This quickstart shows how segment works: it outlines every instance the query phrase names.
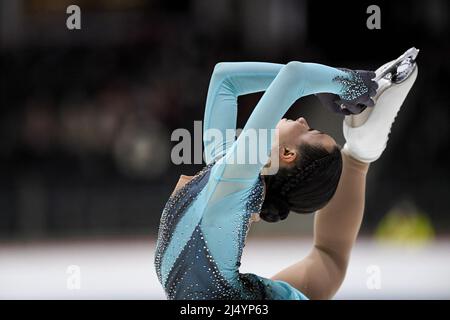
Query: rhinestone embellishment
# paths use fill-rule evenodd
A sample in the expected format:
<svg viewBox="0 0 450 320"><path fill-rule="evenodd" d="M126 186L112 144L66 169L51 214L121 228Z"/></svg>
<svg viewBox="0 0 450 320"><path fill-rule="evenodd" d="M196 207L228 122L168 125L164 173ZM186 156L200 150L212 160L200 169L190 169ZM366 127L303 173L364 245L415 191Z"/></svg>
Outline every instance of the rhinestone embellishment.
<svg viewBox="0 0 450 320"><path fill-rule="evenodd" d="M339 95L341 99L350 101L355 99L367 93L368 89L359 73L355 71L351 70L341 70L346 73L347 73L348 77L342 76L337 76L332 80L338 82L342 85L342 93Z"/></svg>

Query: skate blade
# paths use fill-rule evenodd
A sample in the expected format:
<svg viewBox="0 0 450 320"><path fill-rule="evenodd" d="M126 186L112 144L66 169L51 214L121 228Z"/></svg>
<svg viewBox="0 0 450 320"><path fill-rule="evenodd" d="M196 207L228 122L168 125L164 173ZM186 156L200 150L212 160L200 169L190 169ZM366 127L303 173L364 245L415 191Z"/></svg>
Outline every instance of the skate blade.
<svg viewBox="0 0 450 320"><path fill-rule="evenodd" d="M391 61L380 68L376 71L376 77L372 80L378 82L382 79L389 80L390 82L398 84L404 81L412 74L416 67L415 61L418 55L419 50L414 47L412 47L395 60Z"/></svg>
<svg viewBox="0 0 450 320"><path fill-rule="evenodd" d="M379 86L377 90L377 94L372 98L376 104L379 98L386 90L394 85L402 83L412 75L418 66L415 61L419 52L419 50L414 47L409 49L397 59L387 63L376 70L376 76L373 80L377 82ZM359 114L353 115L345 116L344 121L350 127L354 128L363 125L367 120L371 113L373 108L367 108Z"/></svg>

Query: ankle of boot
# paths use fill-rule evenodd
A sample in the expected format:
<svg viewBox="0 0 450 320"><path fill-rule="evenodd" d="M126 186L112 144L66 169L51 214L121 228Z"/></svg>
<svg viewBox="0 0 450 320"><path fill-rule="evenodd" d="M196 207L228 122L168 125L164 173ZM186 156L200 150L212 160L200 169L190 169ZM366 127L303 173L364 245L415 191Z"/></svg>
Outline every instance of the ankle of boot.
<svg viewBox="0 0 450 320"><path fill-rule="evenodd" d="M351 149L349 148L347 143L345 143L342 149L342 152L346 155L354 160L364 164L369 164L377 160L380 156L369 158L360 156L351 151Z"/></svg>

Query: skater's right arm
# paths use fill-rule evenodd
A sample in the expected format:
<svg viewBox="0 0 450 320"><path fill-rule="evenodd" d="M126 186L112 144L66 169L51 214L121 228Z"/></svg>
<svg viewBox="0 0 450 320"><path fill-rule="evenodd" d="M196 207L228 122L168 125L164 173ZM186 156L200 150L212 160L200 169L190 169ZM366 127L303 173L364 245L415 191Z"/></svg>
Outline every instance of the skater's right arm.
<svg viewBox="0 0 450 320"><path fill-rule="evenodd" d="M356 239L363 218L366 178L369 164L355 160L344 152L342 152L343 160L343 169L338 187L334 196L328 204L316 214L314 229L314 245L309 255L302 260L276 274L272 279L286 281L311 299L331 299L342 284L346 273L351 251Z"/></svg>

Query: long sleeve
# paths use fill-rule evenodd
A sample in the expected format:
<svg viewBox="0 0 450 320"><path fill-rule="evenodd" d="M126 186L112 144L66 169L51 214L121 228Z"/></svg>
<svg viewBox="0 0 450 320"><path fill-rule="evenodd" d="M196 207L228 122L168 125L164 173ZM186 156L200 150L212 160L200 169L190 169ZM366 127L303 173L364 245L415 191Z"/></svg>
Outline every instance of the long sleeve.
<svg viewBox="0 0 450 320"><path fill-rule="evenodd" d="M207 96L206 103L203 127L204 133L203 137L205 158L207 164L224 154L228 148L232 145L235 139L237 112L237 102L238 96L262 91L266 90L281 70L286 65L282 64L261 62L220 62L215 67L210 82ZM303 95L308 95L314 93L335 91L340 89L340 84L331 81L330 77L345 76L344 72L333 68L311 63L303 63L305 69L318 69L308 74L308 80L303 83ZM325 71L329 75L325 79L323 78Z"/></svg>
<svg viewBox="0 0 450 320"><path fill-rule="evenodd" d="M203 135L205 158L207 164L223 154L232 145L235 140L237 113L237 102L238 96L262 91L265 91L284 65L282 64L258 62L221 62L216 65L212 74L207 95L203 127L204 134Z"/></svg>
<svg viewBox="0 0 450 320"><path fill-rule="evenodd" d="M205 148L210 159L216 158L222 151L226 155L219 160L213 173L216 179L224 181L254 181L262 167L267 162L275 135L275 128L277 123L296 100L307 95L325 92L340 94L345 90L339 81L334 81L338 77L348 77L346 72L319 64L294 61L284 65L246 62L235 64L233 73L228 73L227 68L218 68L219 80L213 79L211 87L217 87L215 91L208 95L205 126L210 132L205 135ZM229 134L227 138L209 140L217 133L227 129L235 129L237 106L237 95L264 90L266 90L248 120L242 132L236 141Z"/></svg>

